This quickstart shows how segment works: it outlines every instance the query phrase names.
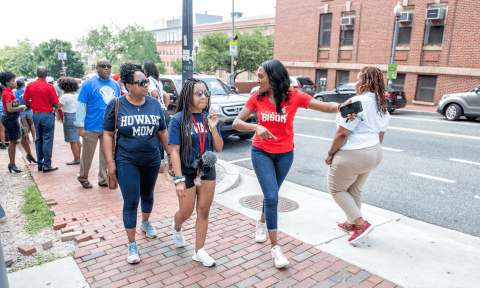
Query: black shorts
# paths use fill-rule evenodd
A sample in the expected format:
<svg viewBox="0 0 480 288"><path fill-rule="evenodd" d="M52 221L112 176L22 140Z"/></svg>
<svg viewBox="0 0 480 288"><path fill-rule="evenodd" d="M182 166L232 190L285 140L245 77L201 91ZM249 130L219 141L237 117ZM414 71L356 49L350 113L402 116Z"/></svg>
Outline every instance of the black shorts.
<svg viewBox="0 0 480 288"><path fill-rule="evenodd" d="M5 128L5 137L9 139L9 141L17 141L21 139L22 138L22 134L23 126L20 124L19 119L19 112L13 113L11 113L3 111L3 113L0 121L1 121Z"/></svg>
<svg viewBox="0 0 480 288"><path fill-rule="evenodd" d="M192 188L194 186L194 181L197 176L197 174L195 173L183 173L183 176L184 174L186 180L185 181L186 189ZM211 169L209 173L201 177L201 180L216 180L216 171L213 167L213 169Z"/></svg>

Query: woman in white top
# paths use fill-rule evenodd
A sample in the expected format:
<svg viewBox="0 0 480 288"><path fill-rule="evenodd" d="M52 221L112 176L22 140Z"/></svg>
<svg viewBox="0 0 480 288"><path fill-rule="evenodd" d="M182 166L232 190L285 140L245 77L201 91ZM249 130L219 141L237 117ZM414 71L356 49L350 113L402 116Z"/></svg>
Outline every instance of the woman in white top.
<svg viewBox="0 0 480 288"><path fill-rule="evenodd" d="M62 109L64 117L63 126L65 142L69 142L74 158L74 160L65 164L69 165L76 165L80 164L80 159L82 146L81 142L77 133L78 128L74 124L76 117L78 93L77 92L79 88L77 81L73 78L69 77L63 77L57 81L59 86L63 91L63 93L60 97L58 107Z"/></svg>
<svg viewBox="0 0 480 288"><path fill-rule="evenodd" d="M355 244L373 229L368 221L364 221L361 211L362 198L361 197L362 187L371 171L379 165L382 159L382 149L381 144L389 122L390 116L387 110L388 106L385 96L385 87L383 74L377 67L364 67L357 76L356 91L357 96L351 98L352 102L360 101L364 111L357 115L356 119L352 121L348 118L343 118L338 114L336 120L338 128L325 161L330 166L328 174L328 189L335 201L345 213L347 218L347 222L337 225L342 229L353 234L348 240L350 244Z"/></svg>

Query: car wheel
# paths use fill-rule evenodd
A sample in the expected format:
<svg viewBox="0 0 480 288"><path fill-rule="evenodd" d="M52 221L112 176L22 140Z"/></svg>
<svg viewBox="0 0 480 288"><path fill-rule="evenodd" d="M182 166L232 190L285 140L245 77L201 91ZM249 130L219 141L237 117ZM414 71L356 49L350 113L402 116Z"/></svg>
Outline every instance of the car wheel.
<svg viewBox="0 0 480 288"><path fill-rule="evenodd" d="M462 113L462 108L457 104L451 104L446 108L445 115L446 119L450 121L456 121L461 117Z"/></svg>
<svg viewBox="0 0 480 288"><path fill-rule="evenodd" d="M467 117L465 118L469 121L473 121L478 118L476 117Z"/></svg>
<svg viewBox="0 0 480 288"><path fill-rule="evenodd" d="M391 113L395 112L396 109L391 109L390 108L389 113Z"/></svg>
<svg viewBox="0 0 480 288"><path fill-rule="evenodd" d="M248 134L238 135L238 136L241 140L245 140L250 139L256 134L254 133L250 133Z"/></svg>
<svg viewBox="0 0 480 288"><path fill-rule="evenodd" d="M321 96L316 96L315 99L321 102L325 102L324 98Z"/></svg>

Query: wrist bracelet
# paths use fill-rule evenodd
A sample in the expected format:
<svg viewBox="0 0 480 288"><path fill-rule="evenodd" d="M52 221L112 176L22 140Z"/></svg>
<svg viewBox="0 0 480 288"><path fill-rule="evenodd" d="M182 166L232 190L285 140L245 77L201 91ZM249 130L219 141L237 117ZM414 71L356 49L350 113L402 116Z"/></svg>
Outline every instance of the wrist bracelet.
<svg viewBox="0 0 480 288"><path fill-rule="evenodd" d="M330 153L328 150L327 154L328 152L328 155L333 157L334 156L336 152L334 153Z"/></svg>
<svg viewBox="0 0 480 288"><path fill-rule="evenodd" d="M179 182L185 182L186 179L185 176L175 176L177 177L173 177L175 178L173 179L176 186Z"/></svg>

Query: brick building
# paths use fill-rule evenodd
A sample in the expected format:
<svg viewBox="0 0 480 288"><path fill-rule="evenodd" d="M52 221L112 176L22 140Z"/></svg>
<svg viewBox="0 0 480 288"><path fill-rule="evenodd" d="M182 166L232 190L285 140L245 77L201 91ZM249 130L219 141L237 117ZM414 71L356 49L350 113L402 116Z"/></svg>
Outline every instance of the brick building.
<svg viewBox="0 0 480 288"><path fill-rule="evenodd" d="M390 59L394 33L395 17L393 10L399 1L405 10L400 25L396 57L396 63L399 67L397 79L393 81L394 88L404 90L410 103L418 104L433 105L446 93L468 91L480 84L480 47L477 42L480 37L476 17L480 12L480 1L438 0L308 0L297 1L285 0L277 0L276 13L276 28L274 50L274 58L283 62L292 76L300 75L307 76L318 83L320 78L327 78L327 90L332 90L342 84L355 81L359 70L365 66L375 66L386 72ZM439 20L426 20L428 9L438 9ZM341 25L342 18L354 18L342 20L350 25Z"/></svg>

